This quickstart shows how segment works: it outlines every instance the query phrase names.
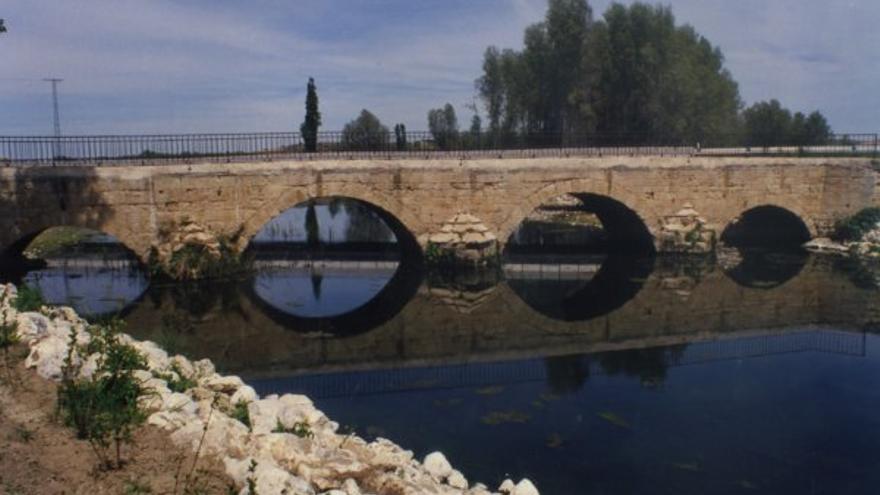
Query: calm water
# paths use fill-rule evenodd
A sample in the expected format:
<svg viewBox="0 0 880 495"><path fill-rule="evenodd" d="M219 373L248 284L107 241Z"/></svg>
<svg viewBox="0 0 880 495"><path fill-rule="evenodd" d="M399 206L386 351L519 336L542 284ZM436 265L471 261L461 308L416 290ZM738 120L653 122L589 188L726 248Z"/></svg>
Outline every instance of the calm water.
<svg viewBox="0 0 880 495"><path fill-rule="evenodd" d="M880 321L880 295L873 274L856 263L799 254L762 254L725 262L608 256L519 256L497 270L455 274L428 273L393 256L353 256L337 250L322 263L274 251L260 255L256 276L236 284L151 286L141 271L126 264L79 257L29 272L23 282L40 287L50 303L66 303L93 317L122 312L130 333L194 358L210 357L223 370L242 375L261 393L307 393L331 418L369 438L386 436L421 455L440 449L471 480L495 486L505 477L530 477L544 494L713 493L821 494L876 493L880 480L880 345L873 323Z"/></svg>

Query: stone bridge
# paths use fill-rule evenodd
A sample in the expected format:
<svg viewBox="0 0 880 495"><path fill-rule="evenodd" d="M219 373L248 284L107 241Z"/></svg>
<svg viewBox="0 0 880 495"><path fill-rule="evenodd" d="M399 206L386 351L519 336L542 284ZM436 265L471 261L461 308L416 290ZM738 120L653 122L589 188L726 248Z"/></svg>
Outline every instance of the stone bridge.
<svg viewBox="0 0 880 495"><path fill-rule="evenodd" d="M560 195L575 194L583 200L584 208L597 214L611 236L626 241L640 231L656 237L664 219L689 203L717 234L756 206L776 206L799 219L811 237L827 234L836 220L879 202L877 175L868 159L842 158L636 156L628 157L561 157L485 159L275 161L221 164L24 167L0 168L0 249L8 253L46 228L63 225L82 226L114 235L142 259L159 240L163 227L187 218L218 232L243 231L240 249L273 217L312 198L343 197L365 201L379 210L400 239L424 247L431 237L449 230L453 219L465 213L502 246L517 227L536 207Z"/></svg>

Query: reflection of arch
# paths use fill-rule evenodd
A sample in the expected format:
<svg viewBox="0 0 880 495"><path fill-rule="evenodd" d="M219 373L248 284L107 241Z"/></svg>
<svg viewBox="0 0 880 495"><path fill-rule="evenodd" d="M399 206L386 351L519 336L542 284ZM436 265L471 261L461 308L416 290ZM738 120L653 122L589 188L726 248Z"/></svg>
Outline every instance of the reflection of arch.
<svg viewBox="0 0 880 495"><path fill-rule="evenodd" d="M769 251L750 249L744 249L741 253L742 258L738 264L732 268L724 271L726 275L740 286L757 289L772 289L780 286L799 275L809 259L809 253L803 250Z"/></svg>
<svg viewBox="0 0 880 495"><path fill-rule="evenodd" d="M813 237L813 233L810 227L805 221L803 215L785 207L774 205L762 205L747 210L728 223L721 235L720 240L726 245L736 247L789 247L802 245Z"/></svg>
<svg viewBox="0 0 880 495"><path fill-rule="evenodd" d="M268 317L281 326L300 332L316 332L342 336L358 335L369 331L383 324L397 315L410 301L416 294L424 276L424 271L421 265L402 263L389 281L375 297L363 305L349 312L331 317L302 317L284 312L265 302L256 293L253 279L244 285L247 295Z"/></svg>
<svg viewBox="0 0 880 495"><path fill-rule="evenodd" d="M645 279L652 273L655 260L653 256L639 258L615 254L607 257L594 277L589 280L547 280L509 279L507 283L516 294L530 307L537 312L552 319L566 321L584 321L608 314L619 308L634 297L641 289Z"/></svg>
<svg viewBox="0 0 880 495"><path fill-rule="evenodd" d="M421 224L413 214L412 209L403 205L401 201L386 194L379 194L370 189L352 184L338 184L338 189L324 190L317 194L310 194L301 189L284 189L280 196L270 201L245 221L243 238L249 242L268 222L291 208L304 204L309 200L341 198L357 201L365 204L378 214L394 233L402 250L402 257L422 252L416 238Z"/></svg>
<svg viewBox="0 0 880 495"><path fill-rule="evenodd" d="M593 180L570 180L549 185L537 191L526 198L522 205L512 211L502 223L499 229L499 240L506 243L513 233L526 218L539 207L553 199L566 194L570 194L578 198L582 203L584 210L596 214L608 234L610 243L617 249L624 248L642 252L654 252L653 236L642 216L626 205L624 201L608 196L591 192L600 189Z"/></svg>

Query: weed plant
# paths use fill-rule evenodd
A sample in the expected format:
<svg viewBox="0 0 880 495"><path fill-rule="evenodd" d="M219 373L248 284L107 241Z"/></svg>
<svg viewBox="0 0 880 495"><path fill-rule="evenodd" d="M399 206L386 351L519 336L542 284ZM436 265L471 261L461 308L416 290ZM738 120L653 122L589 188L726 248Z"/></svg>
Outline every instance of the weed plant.
<svg viewBox="0 0 880 495"><path fill-rule="evenodd" d="M13 307L20 312L32 312L39 311L41 307L45 305L45 302L41 290L37 287L32 287L24 284L18 287L16 298L13 301Z"/></svg>
<svg viewBox="0 0 880 495"><path fill-rule="evenodd" d="M120 334L123 323L119 320L113 320L108 323L91 327L89 331L91 339L86 346L78 346L75 329L71 331L67 355L62 366L62 381L58 391L58 409L64 424L75 429L78 437L88 441L101 466L106 469L119 469L123 463L121 452L122 445L131 442L133 431L146 420L147 413L138 400L147 394L140 381L134 377L134 371L147 369L146 358L133 347L121 341ZM80 377L81 365L79 356L88 356L93 353L99 353L96 371L90 378Z"/></svg>

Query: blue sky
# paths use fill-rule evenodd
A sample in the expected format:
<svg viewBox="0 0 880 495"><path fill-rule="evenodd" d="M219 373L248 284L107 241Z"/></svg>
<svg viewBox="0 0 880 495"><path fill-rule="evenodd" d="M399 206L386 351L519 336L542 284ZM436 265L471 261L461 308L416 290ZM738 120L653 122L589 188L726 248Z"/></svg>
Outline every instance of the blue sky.
<svg viewBox="0 0 880 495"><path fill-rule="evenodd" d="M40 79L50 76L65 78L60 86L62 127L65 134L270 131L295 130L303 119L305 84L309 75L316 78L326 130L338 130L364 107L374 112L388 125L403 121L410 130L426 129L426 111L450 101L456 106L462 123L470 119L465 105L475 100L473 80L480 75L482 51L489 45L520 48L524 27L543 18L546 0L255 0L249 1L213 0L3 0L0 11L10 32L0 36L0 134L48 134L53 128L49 85ZM794 110L825 112L835 130L843 132L880 132L880 3L875 0L841 1L793 0L670 0L678 21L689 23L723 50L746 103L775 97ZM598 18L606 10L608 0L590 2Z"/></svg>

